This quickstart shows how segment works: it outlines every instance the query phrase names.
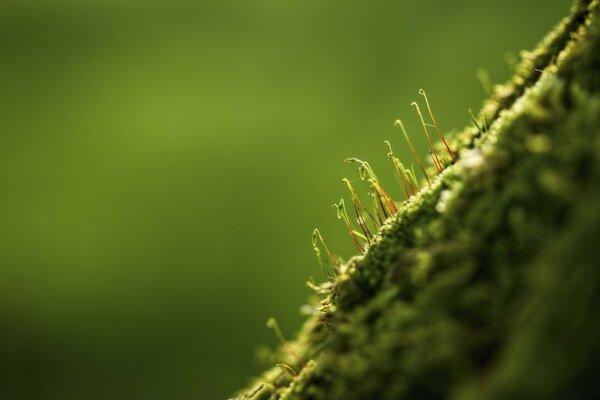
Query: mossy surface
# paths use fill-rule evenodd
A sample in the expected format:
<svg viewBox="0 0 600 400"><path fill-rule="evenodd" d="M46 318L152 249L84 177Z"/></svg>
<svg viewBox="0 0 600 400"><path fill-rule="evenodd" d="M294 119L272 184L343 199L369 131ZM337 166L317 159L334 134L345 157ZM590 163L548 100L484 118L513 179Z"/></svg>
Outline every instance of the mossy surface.
<svg viewBox="0 0 600 400"><path fill-rule="evenodd" d="M600 4L597 0L576 2L569 17L560 23L533 52L526 53L512 80L496 89L483 108L490 122L487 130L468 128L453 137L453 146L461 150L459 160L445 170L428 186L401 207L396 217L382 228L378 239L363 256L349 260L333 283L323 284L319 313L309 319L292 344L303 360L282 350L282 357L299 375L275 366L237 396L244 399L591 399L600 396L596 367L600 352L600 210Z"/></svg>

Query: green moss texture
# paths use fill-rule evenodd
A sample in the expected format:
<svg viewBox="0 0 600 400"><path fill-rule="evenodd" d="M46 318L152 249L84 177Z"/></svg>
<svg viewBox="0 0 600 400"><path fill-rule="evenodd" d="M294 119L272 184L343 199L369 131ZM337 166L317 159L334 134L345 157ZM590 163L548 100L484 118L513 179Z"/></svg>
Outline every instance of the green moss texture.
<svg viewBox="0 0 600 400"><path fill-rule="evenodd" d="M320 286L320 302L292 345L300 357L282 348L279 355L297 374L276 365L237 394L239 399L323 400L353 399L600 399L599 358L600 354L600 1L575 2L571 13L531 52L525 52L512 80L497 87L482 109L488 120L487 128L468 128L452 136L454 149L460 149L458 160L401 207L396 217L385 225L365 255L343 265L335 281Z"/></svg>

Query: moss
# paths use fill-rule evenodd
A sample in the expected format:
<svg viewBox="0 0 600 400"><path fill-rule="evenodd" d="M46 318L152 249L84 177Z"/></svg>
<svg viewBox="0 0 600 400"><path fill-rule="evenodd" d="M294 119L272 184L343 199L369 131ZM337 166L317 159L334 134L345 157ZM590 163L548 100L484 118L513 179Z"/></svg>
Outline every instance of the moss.
<svg viewBox="0 0 600 400"><path fill-rule="evenodd" d="M596 0L576 2L569 17L559 24L533 52L526 53L512 80L498 88L482 108L491 122L487 132L469 127L454 137L454 147L461 148L459 160L436 178L434 183L402 206L394 220L382 228L378 239L363 257L351 259L333 284L322 286L329 296L322 302L322 313L309 319L299 334L295 346L308 363L290 357L289 364L301 372L294 378L280 368L273 368L240 393L239 398L266 399L515 399L592 398L600 395L600 382L596 377L596 361L600 356L600 322L596 311L600 305L600 248L597 244L600 232L600 6Z"/></svg>

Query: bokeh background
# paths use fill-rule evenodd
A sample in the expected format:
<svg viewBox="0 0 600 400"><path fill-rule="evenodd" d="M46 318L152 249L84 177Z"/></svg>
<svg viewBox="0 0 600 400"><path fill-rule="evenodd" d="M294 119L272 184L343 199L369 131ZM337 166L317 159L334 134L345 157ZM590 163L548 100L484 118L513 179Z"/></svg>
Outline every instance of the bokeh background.
<svg viewBox="0 0 600 400"><path fill-rule="evenodd" d="M0 399L225 399L261 369L254 357L258 345L275 346L277 341L264 322L273 315L289 337L302 324L299 309L310 294L303 284L309 276L323 279L309 243L312 229L318 225L336 254L352 256L352 246L330 205L344 194L341 177L357 178L354 169L339 162L349 155L369 160L391 192L400 195L382 143L386 138L396 144L396 153L409 159L392 121L401 116L417 138L417 119L409 105L421 87L426 88L442 128L449 130L469 124L467 108L477 109L485 95L474 71L484 67L496 83L510 76L505 53L531 47L568 11L568 0L441 1L214 0L44 1L2 0L0 10Z"/></svg>

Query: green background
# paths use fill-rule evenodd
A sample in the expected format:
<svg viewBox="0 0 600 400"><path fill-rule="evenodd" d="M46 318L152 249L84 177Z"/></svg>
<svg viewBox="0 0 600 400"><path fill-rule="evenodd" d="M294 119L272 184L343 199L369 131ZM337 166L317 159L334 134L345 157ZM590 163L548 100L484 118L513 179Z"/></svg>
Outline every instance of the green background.
<svg viewBox="0 0 600 400"><path fill-rule="evenodd" d="M485 67L497 83L510 76L505 53L531 47L568 11L568 1L331 1L323 0L183 1L3 1L0 5L0 375L0 398L14 399L224 399L261 369L254 354L258 345L276 346L276 337L264 325L269 316L275 317L290 338L303 320L298 310L310 294L303 284L310 275L323 279L309 243L313 227L319 226L332 250L345 257L353 255L352 245L330 205L344 195L341 177L356 179L355 169L339 162L349 155L369 160L396 198L401 192L389 166L383 141L389 138L403 160L411 160L392 121L401 116L415 139L420 138L417 121L409 102L418 98L417 89L426 88L442 129L460 128L469 122L467 108L477 109L485 95L474 71Z"/></svg>

